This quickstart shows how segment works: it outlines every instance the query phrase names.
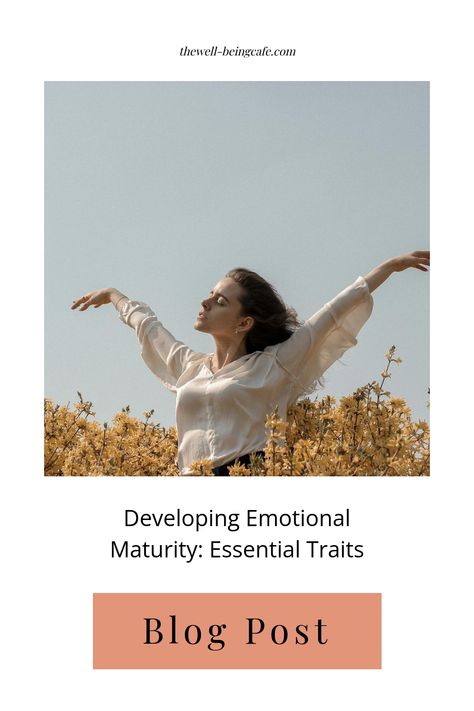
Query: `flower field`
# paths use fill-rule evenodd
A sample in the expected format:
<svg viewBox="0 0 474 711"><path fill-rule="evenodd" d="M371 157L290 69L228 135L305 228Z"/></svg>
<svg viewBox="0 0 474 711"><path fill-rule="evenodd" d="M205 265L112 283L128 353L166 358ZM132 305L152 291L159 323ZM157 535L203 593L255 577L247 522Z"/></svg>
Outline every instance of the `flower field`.
<svg viewBox="0 0 474 711"><path fill-rule="evenodd" d="M286 421L280 419L277 412L268 415L266 425L268 434L264 458L255 458L249 468L236 463L229 471L234 476L429 476L429 427L426 421L414 421L404 400L391 394L386 388L392 364L401 362L392 346L386 355L387 363L379 382L371 382L337 401L331 396L301 400L290 410ZM177 454L177 440L175 427L163 428L152 420L154 411L145 412L142 420L132 417L128 406L115 415L111 425L98 423L90 403L78 392L79 400L72 408L45 401L45 476L175 476L179 474L175 461ZM212 475L212 465L208 460L194 462L193 468L196 475Z"/></svg>

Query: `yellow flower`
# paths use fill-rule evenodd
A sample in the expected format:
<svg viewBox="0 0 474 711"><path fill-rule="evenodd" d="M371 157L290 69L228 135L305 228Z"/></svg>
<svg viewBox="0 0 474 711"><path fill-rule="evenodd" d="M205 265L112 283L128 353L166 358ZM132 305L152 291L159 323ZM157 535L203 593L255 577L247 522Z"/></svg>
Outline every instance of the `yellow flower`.
<svg viewBox="0 0 474 711"><path fill-rule="evenodd" d="M244 465L239 463L238 463L229 467L229 475L232 476L248 476L252 474L251 470Z"/></svg>
<svg viewBox="0 0 474 711"><path fill-rule="evenodd" d="M211 461L206 459L201 459L194 461L190 468L192 473L197 475L206 476L213 476L213 466Z"/></svg>
<svg viewBox="0 0 474 711"><path fill-rule="evenodd" d="M429 425L424 421L412 421L410 410L403 398L393 396L375 381L358 388L353 394L341 398L339 404L331 395L314 400L304 399L289 409L287 421L280 418L278 411L271 412L266 420L267 434L264 459L255 457L247 468L240 463L230 467L230 475L238 476L429 476ZM112 418L112 425L102 426L95 420L91 402L85 401L79 393L80 401L72 407L56 405L47 398L44 404L44 471L47 476L177 476L177 436L175 427L164 428L151 422L152 410L144 412L144 422L131 416L128 406ZM191 468L196 475L212 476L212 462L204 459L194 463ZM400 358L393 358L395 347L387 352L388 366L382 373L383 378L392 377L387 369L391 362L401 362Z"/></svg>

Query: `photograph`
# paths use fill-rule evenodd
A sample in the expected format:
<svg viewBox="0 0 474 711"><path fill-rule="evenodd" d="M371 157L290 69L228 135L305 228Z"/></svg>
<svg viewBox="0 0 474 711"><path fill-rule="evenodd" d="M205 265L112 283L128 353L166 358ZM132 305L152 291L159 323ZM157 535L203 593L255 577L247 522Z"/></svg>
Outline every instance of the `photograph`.
<svg viewBox="0 0 474 711"><path fill-rule="evenodd" d="M45 82L45 476L429 476L429 82L205 81L114 82Z"/></svg>

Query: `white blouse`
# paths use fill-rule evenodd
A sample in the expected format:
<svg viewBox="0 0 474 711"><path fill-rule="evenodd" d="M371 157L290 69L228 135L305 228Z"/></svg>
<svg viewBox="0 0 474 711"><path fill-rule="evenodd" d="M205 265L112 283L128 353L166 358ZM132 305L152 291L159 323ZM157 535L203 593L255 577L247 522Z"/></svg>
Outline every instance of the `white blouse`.
<svg viewBox="0 0 474 711"><path fill-rule="evenodd" d="M182 475L190 474L190 465L197 459L212 460L214 468L249 453L264 449L266 441L265 421L267 415L277 408L280 418L286 418L288 408L299 398L312 392L319 378L347 349L357 344L356 336L370 315L373 307L373 300L364 277L359 277L353 284L345 289L297 329L287 341L244 356L224 366L216 374L211 371L211 354L196 352L174 338L161 324L152 310L144 303L132 300L126 301L120 309L120 317L123 322L135 329L141 346L142 357L153 373L176 395L176 420L178 439L178 466Z"/></svg>

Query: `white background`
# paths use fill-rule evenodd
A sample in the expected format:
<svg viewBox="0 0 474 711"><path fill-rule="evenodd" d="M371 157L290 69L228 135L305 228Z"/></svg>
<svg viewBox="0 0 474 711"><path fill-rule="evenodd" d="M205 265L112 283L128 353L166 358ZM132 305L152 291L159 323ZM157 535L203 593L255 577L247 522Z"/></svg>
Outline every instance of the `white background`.
<svg viewBox="0 0 474 711"><path fill-rule="evenodd" d="M402 2L386 7L377 2L291 3L176 3L171 6L154 2L110 3L19 3L4 19L2 34L3 101L2 122L3 237L2 284L4 354L2 527L3 532L2 637L8 660L3 691L11 696L5 708L108 709L193 705L197 710L219 705L231 709L324 704L325 709L467 708L472 702L468 681L472 626L472 593L466 579L471 566L470 481L472 474L469 400L471 389L468 312L470 275L472 136L471 82L467 71L470 37L464 2L453 2L445 12L426 2ZM201 479L151 480L45 480L42 475L42 101L44 80L112 80L215 79L264 80L431 80L432 93L432 196L433 298L432 394L433 472L429 480L328 479L292 480ZM91 607L92 592L155 591L383 592L383 671L92 671ZM184 510L277 510L338 511L350 506L352 513L351 541L365 544L366 557L356 561L220 561L195 563L109 560L110 539L121 534L124 507L148 511L174 510L178 505ZM289 59L179 58L179 46L198 46L217 45L296 47L297 56Z"/></svg>

